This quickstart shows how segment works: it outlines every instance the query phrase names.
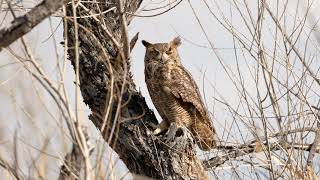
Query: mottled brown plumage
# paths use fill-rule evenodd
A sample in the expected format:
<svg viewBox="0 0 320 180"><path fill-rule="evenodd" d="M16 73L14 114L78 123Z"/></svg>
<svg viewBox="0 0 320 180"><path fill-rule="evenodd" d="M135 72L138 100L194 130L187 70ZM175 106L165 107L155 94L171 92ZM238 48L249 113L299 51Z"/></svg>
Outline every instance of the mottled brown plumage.
<svg viewBox="0 0 320 180"><path fill-rule="evenodd" d="M210 150L216 146L215 135L215 130L212 124L207 111L202 101L197 85L188 71L182 66L180 58L178 54L177 47L182 43L179 37L168 43L162 43L152 44L143 40L142 43L146 47L145 64L145 79L151 99L163 120L155 131L154 133L157 134L169 128L170 124L175 123L177 127L187 127L192 133L199 147L203 150Z"/></svg>

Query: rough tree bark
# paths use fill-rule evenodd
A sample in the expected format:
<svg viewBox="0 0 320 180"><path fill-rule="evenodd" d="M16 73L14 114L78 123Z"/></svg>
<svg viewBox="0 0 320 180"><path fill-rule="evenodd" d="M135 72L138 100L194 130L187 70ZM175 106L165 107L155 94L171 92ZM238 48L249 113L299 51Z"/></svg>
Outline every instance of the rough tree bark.
<svg viewBox="0 0 320 180"><path fill-rule="evenodd" d="M8 46L13 42L24 35L29 32L37 25L56 11L63 5L64 0L44 0L36 6L30 11L24 15L19 17L15 18L10 27L11 28L0 30L0 50ZM8 5L10 4L9 2Z"/></svg>
<svg viewBox="0 0 320 180"><path fill-rule="evenodd" d="M192 137L186 129L181 129L177 131L176 138L170 142L166 142L165 135L156 137L149 135L147 126L148 122L158 123L153 113L147 106L144 98L135 88L130 71L126 71L126 67L130 68L130 61L123 61L120 57L118 48L110 38L107 31L111 32L116 41L123 45L121 25L119 18L118 10L109 11L98 16L92 16L100 12L105 12L116 7L116 1L112 0L105 1L101 0L97 3L90 3L82 4L77 6L77 16L84 17L77 19L79 36L79 58L80 88L85 103L89 106L92 111L90 119L100 131L103 124L103 118L108 108L111 108L110 116L107 118L106 127L101 133L106 141L114 150L124 162L131 173L142 175L158 179L208 179L207 173L204 169L201 162L196 155L195 146ZM68 21L64 25L68 31L66 37L68 44L68 50L69 58L75 68L75 27L72 18L72 6L68 3L67 8ZM127 14L134 14L141 4L142 0L126 0L124 3L128 26L133 17ZM121 107L120 116L117 115L118 101L121 101ZM125 81L125 89L121 92L121 87ZM112 97L112 104L108 103ZM109 62L111 67L107 66ZM127 73L125 77L123 73Z"/></svg>

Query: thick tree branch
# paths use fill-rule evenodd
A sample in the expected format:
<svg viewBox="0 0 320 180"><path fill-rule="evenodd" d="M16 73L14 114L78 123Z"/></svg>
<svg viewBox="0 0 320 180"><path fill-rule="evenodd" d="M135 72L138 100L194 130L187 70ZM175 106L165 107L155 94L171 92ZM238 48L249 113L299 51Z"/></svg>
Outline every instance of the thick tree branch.
<svg viewBox="0 0 320 180"><path fill-rule="evenodd" d="M62 167L61 165L60 173L58 179L59 180L74 180L79 179L80 173L82 166L84 163L84 159L81 152L79 147L77 144L73 144L71 152L70 152L64 157L64 161Z"/></svg>
<svg viewBox="0 0 320 180"><path fill-rule="evenodd" d="M308 155L307 162L307 167L312 167L313 163L313 160L315 156L315 152L316 154L320 149L319 150L320 140L320 115L318 115L317 118L317 128L318 128L315 135L314 141L311 147L310 151Z"/></svg>
<svg viewBox="0 0 320 180"><path fill-rule="evenodd" d="M217 167L222 165L227 161L231 161L239 157L249 155L253 153L263 152L260 150L257 151L256 146L256 144L245 144L243 145L236 146L230 145L231 146L225 145L219 146L218 149L224 150L222 151L226 153L223 153L217 156L203 162L205 168L209 169ZM274 143L270 144L270 151L275 151L279 150L288 149L307 151L311 151L312 144L290 144L283 142L281 143ZM313 153L319 153L319 150L317 150ZM264 143L265 147L268 144Z"/></svg>
<svg viewBox="0 0 320 180"><path fill-rule="evenodd" d="M13 21L11 26L9 28L3 29L0 30L0 50L8 46L15 41L30 31L37 25L49 16L59 9L63 5L64 1L65 0L44 0L27 13L25 15L18 17Z"/></svg>

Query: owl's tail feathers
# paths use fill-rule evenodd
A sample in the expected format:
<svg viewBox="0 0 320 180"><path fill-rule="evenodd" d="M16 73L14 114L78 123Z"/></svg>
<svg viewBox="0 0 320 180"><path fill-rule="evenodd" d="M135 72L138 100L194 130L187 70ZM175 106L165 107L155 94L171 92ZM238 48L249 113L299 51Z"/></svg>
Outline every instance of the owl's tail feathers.
<svg viewBox="0 0 320 180"><path fill-rule="evenodd" d="M192 133L196 142L200 149L204 151L208 151L215 148L217 145L216 134L215 130L211 125L204 122L199 122L198 120L198 122L192 125L191 130Z"/></svg>

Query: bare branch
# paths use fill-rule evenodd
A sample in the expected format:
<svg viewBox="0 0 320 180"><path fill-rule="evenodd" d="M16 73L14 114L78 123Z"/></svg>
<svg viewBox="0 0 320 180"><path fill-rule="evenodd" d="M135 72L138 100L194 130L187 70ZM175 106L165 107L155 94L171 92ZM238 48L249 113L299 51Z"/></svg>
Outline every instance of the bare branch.
<svg viewBox="0 0 320 180"><path fill-rule="evenodd" d="M129 60L130 56L130 46L128 34L127 21L126 22L125 12L123 4L123 0L118 0L117 5L119 16L120 21L121 23L122 37L123 47L124 57L126 61Z"/></svg>
<svg viewBox="0 0 320 180"><path fill-rule="evenodd" d="M79 147L77 144L73 144L71 152L70 152L64 157L64 161L62 166L61 167L59 177L58 179L61 180L74 180L79 179L81 169L83 164L85 164L84 161L84 159L81 152Z"/></svg>
<svg viewBox="0 0 320 180"><path fill-rule="evenodd" d="M208 169L217 167L223 165L226 161L230 161L234 160L239 157L249 155L256 152L256 146L255 144L251 144L247 145L243 144L245 145L234 146L222 145L217 148L222 150L227 151L225 154L217 156L203 162L204 166ZM286 143L282 142L284 143L269 143L270 149L270 151L275 151L284 149L293 149L297 150L310 151L312 146L312 144L293 144L293 145ZM265 147L268 143L264 143ZM319 153L319 150L315 151L315 152Z"/></svg>
<svg viewBox="0 0 320 180"><path fill-rule="evenodd" d="M134 47L138 39L139 33L135 33L137 34L131 39L130 44L130 50L131 52Z"/></svg>
<svg viewBox="0 0 320 180"><path fill-rule="evenodd" d="M317 124L318 129L317 129L313 144L312 145L310 151L308 155L307 162L307 167L312 167L313 161L315 154L319 151L320 139L320 115L318 115Z"/></svg>
<svg viewBox="0 0 320 180"><path fill-rule="evenodd" d="M12 24L9 28L0 30L0 50L8 46L15 41L30 31L37 25L41 22L46 18L63 6L64 0L44 0L30 11L24 15L16 18L12 23Z"/></svg>
<svg viewBox="0 0 320 180"><path fill-rule="evenodd" d="M12 175L14 179L18 180L22 179L19 175L17 171L18 170L13 167L8 163L1 158L0 159L0 167L4 168L6 170Z"/></svg>

